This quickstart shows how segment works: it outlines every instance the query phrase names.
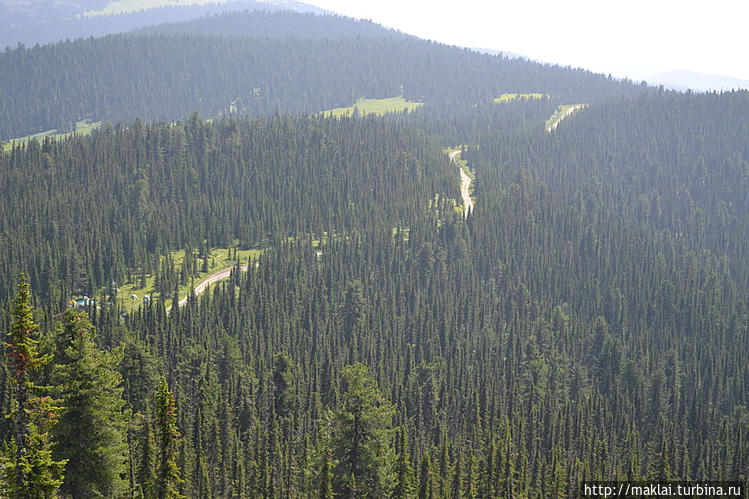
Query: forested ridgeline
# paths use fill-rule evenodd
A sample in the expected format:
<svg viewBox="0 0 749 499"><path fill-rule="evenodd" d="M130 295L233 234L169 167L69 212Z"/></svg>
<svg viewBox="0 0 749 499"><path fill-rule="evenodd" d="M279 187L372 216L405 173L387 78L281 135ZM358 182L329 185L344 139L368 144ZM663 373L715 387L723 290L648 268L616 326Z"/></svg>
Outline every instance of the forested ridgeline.
<svg viewBox="0 0 749 499"><path fill-rule="evenodd" d="M271 245L285 238L344 234L374 226L411 227L437 199L444 200L459 198L457 178L441 148L432 146L422 132L371 117L334 120L320 117L293 118L289 116L238 121L230 119L204 123L194 114L187 122L170 125L137 121L131 126L106 127L86 137L30 143L0 157L0 251L3 255L0 282L4 302L13 295L12 281L24 269L39 296L59 310L73 294L93 293L103 286L121 285L135 269L151 273L156 266L154 258L179 248L233 247L236 241L243 248Z"/></svg>
<svg viewBox="0 0 749 499"><path fill-rule="evenodd" d="M369 20L348 18L343 16L285 11L264 11L259 4L256 10L245 9L238 12L223 12L180 22L160 23L144 27L133 34L192 34L208 36L227 36L238 37L249 36L253 38L281 38L302 40L317 39L384 38L392 37L403 38L412 38L411 36L382 26Z"/></svg>
<svg viewBox="0 0 749 499"><path fill-rule="evenodd" d="M178 121L194 110L209 118L232 109L254 115L269 115L275 112L310 113L352 104L360 97L390 97L402 94L409 100L440 103L461 101L473 104L488 101L503 93L524 90L547 93L569 102L595 102L617 95L631 95L644 91L638 86L582 71L489 55L402 36L383 30L383 37L320 38L315 34L313 39L285 38L293 29L283 30L284 22L293 23L297 16L323 24L326 33L332 18L289 13L261 15L278 16L280 38L270 38L264 28L257 39L250 30L243 37L219 37L190 34L158 35L114 35L96 39L81 39L30 48L6 49L0 56L0 138L7 139L45 130L71 130L83 118L99 121L128 121L138 118ZM230 33L232 16L204 19L189 25L199 31L203 23L211 33L215 24L227 24ZM345 31L351 21L340 19ZM250 19L261 14L251 12L244 15Z"/></svg>
<svg viewBox="0 0 749 499"><path fill-rule="evenodd" d="M32 8L6 8L0 15L0 49L10 46L15 47L20 43L30 46L37 44L54 43L62 40L121 33L167 23L176 25L203 17L222 14L235 15L250 10L272 12L290 9L299 12L321 12L318 8L299 2L285 2L283 6L268 2L247 0L238 0L216 3L167 5L162 7L145 8L123 13L117 12L117 7L126 10L134 4L119 4L105 0L86 0L78 2L56 2L51 0L35 2ZM346 31L354 30L359 33L353 21ZM369 31L365 27L363 32Z"/></svg>
<svg viewBox="0 0 749 499"><path fill-rule="evenodd" d="M427 108L406 117L333 120L285 117L247 121L122 127L55 144L16 151L2 166L32 185L46 185L46 193L67 185L62 174L47 185L45 175L76 166L48 162L69 149L110 167L119 183L104 183L113 192L148 182L150 196L127 197L132 214L111 213L137 227L139 205L152 203L148 225L160 227L154 248L205 237L215 244L248 231L251 245L267 231L277 235L257 265L167 314L160 300L127 313L116 306L88 307L96 333L71 311L59 317L56 334L45 312L41 349L66 367L59 375L53 366L38 378L49 385L76 378L87 363L70 357L67 332L85 325L76 342L96 342L95 359L108 349L122 356L109 387L126 405L108 413L123 450L106 462L112 478L92 480L71 467L65 480L133 490L145 498L163 484L192 497L329 497L333 495L414 497L577 497L581 479L746 479L749 460L747 396L749 333L746 239L747 219L746 92L708 95L663 94L593 105L569 117L551 134L543 128L553 101L481 105L464 118ZM448 163L438 142L454 136L458 123L465 123L469 142L462 155L476 176L475 211L466 221L452 206L458 196L456 167ZM249 195L264 199L263 191L295 194L305 210L281 203L254 212L264 224L245 219L235 228L230 222ZM271 182L233 197L234 179L251 176L257 168ZM353 161L343 186L330 181L328 163L339 156ZM207 196L194 205L179 190L198 185L194 198L218 182L211 195L227 201L214 209ZM83 168L76 174L80 187L94 186L102 178ZM3 412L9 412L11 377L3 370ZM44 203L20 194L15 202L47 213ZM427 113L444 126L444 135L425 131ZM137 238L133 262L148 251L148 239ZM47 246L29 250L18 233L14 247L47 255ZM341 196L341 189L353 197L323 204L318 196ZM180 161L171 159L178 139L185 144ZM78 227L68 214L57 231ZM172 213L166 200L189 205ZM72 408L78 403L63 392L60 398ZM193 218L176 224L175 212ZM53 435L68 439L64 424ZM43 269L46 263L31 263L25 269ZM56 309L42 297L43 312ZM312 241L318 229L331 235ZM53 457L65 459L65 445ZM286 178L283 190L272 182Z"/></svg>

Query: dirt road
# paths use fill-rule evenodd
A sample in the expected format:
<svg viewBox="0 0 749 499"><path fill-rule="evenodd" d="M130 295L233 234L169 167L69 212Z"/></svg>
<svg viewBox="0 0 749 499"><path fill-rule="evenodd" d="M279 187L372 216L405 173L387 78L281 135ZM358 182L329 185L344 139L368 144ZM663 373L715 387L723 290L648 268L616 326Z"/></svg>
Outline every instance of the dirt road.
<svg viewBox="0 0 749 499"><path fill-rule="evenodd" d="M464 218L468 216L468 213L473 211L474 203L470 196L469 190L469 186L472 180L464 171L463 169L459 167L460 176L461 180L461 196L463 201L464 209ZM457 163L455 160L455 156L461 152L459 151L454 151L450 153L450 160L457 165Z"/></svg>
<svg viewBox="0 0 749 499"><path fill-rule="evenodd" d="M207 276L196 285L194 289L194 292L196 296L201 294L212 284L218 281L226 279L230 277L231 272L234 268L233 266L222 269ZM179 306L182 307L187 303L189 296L179 299ZM249 265L245 263L240 266L241 271L246 271ZM171 305L166 308L167 314L171 309Z"/></svg>
<svg viewBox="0 0 749 499"><path fill-rule="evenodd" d="M561 121L570 115L577 110L586 106L583 104L579 104L569 108L547 128L547 132L551 132L556 129L556 128Z"/></svg>

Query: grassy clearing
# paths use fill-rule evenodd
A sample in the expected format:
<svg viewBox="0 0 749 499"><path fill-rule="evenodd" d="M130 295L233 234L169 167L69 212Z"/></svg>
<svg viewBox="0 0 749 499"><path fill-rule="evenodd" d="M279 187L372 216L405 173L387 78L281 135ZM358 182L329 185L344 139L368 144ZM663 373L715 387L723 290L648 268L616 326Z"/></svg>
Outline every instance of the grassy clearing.
<svg viewBox="0 0 749 499"><path fill-rule="evenodd" d="M569 105L559 105L557 109L553 115L546 121L546 128L547 132L549 132L556 128L559 122L567 116L576 110L587 106L587 104L573 104Z"/></svg>
<svg viewBox="0 0 749 499"><path fill-rule="evenodd" d="M151 274L147 275L145 288L140 286L140 277L139 273L133 273L133 281L122 285L118 289L116 301L127 310L132 311L143 303L144 296L149 296L152 300L158 299L159 295L155 288L155 276ZM233 248L215 248L210 251L210 256L208 260L208 272L200 272L192 281L178 288L179 300L189 295L192 284L197 285L202 279L215 272L234 266ZM265 250L256 248L245 250L237 249L237 257L241 263L250 260L256 260ZM171 257L178 273L181 268L185 256L185 249L177 251L171 251ZM202 260L198 259L198 268L202 268ZM165 298L167 302L171 301L171 296Z"/></svg>
<svg viewBox="0 0 749 499"><path fill-rule="evenodd" d="M92 122L88 120L83 120L76 123L76 128L74 131L64 132L60 132L56 129L54 129L22 137L10 139L8 142L3 145L3 151L7 152L11 151L14 144L23 144L33 139L39 140L47 137L51 137L55 139L59 139L71 136L76 134L83 135L88 135L96 128L100 127L102 122Z"/></svg>
<svg viewBox="0 0 749 499"><path fill-rule="evenodd" d="M422 103L404 100L403 96L380 99L368 99L360 98L353 106L337 108L322 112L326 116L338 117L349 116L356 110L360 115L372 114L381 115L406 111L411 111L417 109L423 105Z"/></svg>
<svg viewBox="0 0 749 499"><path fill-rule="evenodd" d="M505 93L494 99L494 103L501 103L510 102L514 100L528 100L548 98L550 95L539 93Z"/></svg>

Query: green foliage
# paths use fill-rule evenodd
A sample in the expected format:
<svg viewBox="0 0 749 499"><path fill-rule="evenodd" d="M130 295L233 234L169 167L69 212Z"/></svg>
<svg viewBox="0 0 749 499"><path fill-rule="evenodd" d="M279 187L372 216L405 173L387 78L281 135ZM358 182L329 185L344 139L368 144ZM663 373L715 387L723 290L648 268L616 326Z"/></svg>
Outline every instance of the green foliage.
<svg viewBox="0 0 749 499"><path fill-rule="evenodd" d="M423 453L419 469L419 484L418 495L419 499L430 499L435 497L433 485L433 472L430 458L428 453Z"/></svg>
<svg viewBox="0 0 749 499"><path fill-rule="evenodd" d="M183 497L178 491L178 487L181 481L181 475L177 463L179 434L176 423L177 419L176 409L173 395L168 386L166 380L162 378L158 390L156 406L156 427L158 454L158 469L156 475L156 496L160 499L178 499Z"/></svg>
<svg viewBox="0 0 749 499"><path fill-rule="evenodd" d="M360 328L366 312L366 302L361 281L357 280L349 284L346 291L341 312L342 330L345 338L349 341L353 341Z"/></svg>
<svg viewBox="0 0 749 499"><path fill-rule="evenodd" d="M7 358L15 395L15 405L8 417L14 417L14 433L9 444L5 445L1 455L2 477L0 488L4 496L12 499L21 498L53 498L62 483L66 460L53 460L49 431L56 422L60 409L50 397L41 395L49 388L36 384L35 379L40 369L49 362L50 356L39 356L37 349L38 340L32 336L38 325L33 321L30 288L25 275L21 274L17 293L11 314L12 320L7 343Z"/></svg>
<svg viewBox="0 0 749 499"><path fill-rule="evenodd" d="M406 430L401 427L399 442L399 450L397 459L393 474L395 478L395 484L390 494L391 499L399 498L400 499L412 497L416 489L414 471L411 465L408 446L408 439Z"/></svg>
<svg viewBox="0 0 749 499"><path fill-rule="evenodd" d="M136 478L138 497L145 498L155 497L157 489L157 467L156 444L154 430L148 418L139 414L141 421L139 421L140 432L138 444L138 453L140 457L136 466Z"/></svg>
<svg viewBox="0 0 749 499"><path fill-rule="evenodd" d="M113 368L122 362L122 350L106 352L97 348L94 342L96 331L86 314L67 309L56 326L54 336L54 370L51 382L58 387L59 396L64 406L58 422L52 430L56 443L54 456L68 461L65 479L60 491L73 497L115 497L125 493L126 485L122 478L125 471L126 457L124 401L122 397L122 376Z"/></svg>
<svg viewBox="0 0 749 499"><path fill-rule="evenodd" d="M394 408L378 390L376 381L371 378L366 367L360 363L344 366L341 371L343 390L341 407L335 410L335 424L333 438L333 450L337 463L334 469L334 494L348 497L381 496L387 493L392 481L390 468L392 456L389 442Z"/></svg>
<svg viewBox="0 0 749 499"><path fill-rule="evenodd" d="M274 356L273 368L274 402L276 415L281 418L285 418L290 416L294 409L295 403L295 396L294 387L295 377L292 368L292 363L290 357L284 353L279 353Z"/></svg>

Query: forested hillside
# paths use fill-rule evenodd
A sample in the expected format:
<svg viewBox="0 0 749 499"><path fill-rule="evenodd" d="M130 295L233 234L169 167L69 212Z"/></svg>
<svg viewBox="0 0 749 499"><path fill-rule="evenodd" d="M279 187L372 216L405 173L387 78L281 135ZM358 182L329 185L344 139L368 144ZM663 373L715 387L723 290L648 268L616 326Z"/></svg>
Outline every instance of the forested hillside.
<svg viewBox="0 0 749 499"><path fill-rule="evenodd" d="M435 79L427 105L409 114L379 117L278 116L201 122L196 115L175 124L141 122L106 127L87 137L28 144L0 157L2 298L9 301L21 270L30 277L40 329L39 352L51 354L52 364L33 376L66 405L52 434L60 442L69 442L70 413L84 403L65 388L98 365L108 399L96 416L117 446L99 460L111 474L91 477L74 465L73 443L56 446L53 459L68 461L62 488L149 498L170 490L191 497L415 497L577 497L582 479L748 479L749 292L749 92L697 95L655 91L620 97L561 80L557 97L474 105L460 100L496 91L482 79L450 102L454 84ZM266 247L257 264L166 314L179 279L191 276L211 247ZM158 279L162 298L127 310L113 301L114 287L141 273ZM459 174L444 152L446 146L458 146L475 177L475 211L465 219L457 207ZM560 103L591 102L548 133L544 123ZM72 294L97 297L86 309L92 322L65 306ZM3 369L2 411L11 412L14 377ZM182 247L192 256L179 267L160 257ZM440 48L489 65L513 65L508 61ZM146 39L110 38L113 47ZM9 441L13 420L6 419L2 437ZM469 82L468 63L455 79ZM553 70L519 63L515 69ZM519 86L524 73L507 71Z"/></svg>
<svg viewBox="0 0 749 499"><path fill-rule="evenodd" d="M85 118L95 121L130 121L136 118L176 121L186 118L194 109L207 118L234 111L256 116L276 113L311 113L352 104L360 97L380 98L402 95L409 100L442 104L458 101L472 104L487 102L505 92L528 90L545 93L569 102L597 102L617 95L636 95L644 89L582 70L544 65L525 60L503 58L398 35L382 28L382 37L375 37L372 25L339 19L342 33L352 33L346 37L320 36L332 30L329 17L284 13L265 14L252 12L244 14L248 31L241 37L207 36L192 34L225 29L230 33L237 32L233 16L211 17L181 27L191 34L117 35L96 39L81 39L49 45L4 50L0 55L0 138L4 140L46 130L72 131L76 122ZM294 28L304 21L311 26L306 32ZM249 21L257 16L269 22ZM302 42L298 37L312 37Z"/></svg>
<svg viewBox="0 0 749 499"><path fill-rule="evenodd" d="M284 11L270 12L258 9L260 11L225 12L215 15L202 17L183 22L163 23L142 28L136 33L147 34L194 34L208 36L220 36L241 37L306 40L311 39L385 38L391 37L412 38L397 31L388 29L369 20L357 20L340 16Z"/></svg>
<svg viewBox="0 0 749 499"><path fill-rule="evenodd" d="M250 121L222 120L206 125L194 114L188 122L174 125L136 123L131 127L106 127L88 137L57 142L50 139L0 156L2 214L2 296L12 296L11 282L24 267L34 283L45 282L36 292L64 307L71 294L90 293L111 282L122 283L130 269L152 269L152 257L172 249L204 247L263 246L293 237L320 237L325 233L343 235L372 226L408 227L423 215L436 196L458 198L457 187L445 156L430 145L423 133L374 118L331 120L320 117L295 118L288 116Z"/></svg>
<svg viewBox="0 0 749 499"><path fill-rule="evenodd" d="M0 7L0 49L15 47L19 44L30 45L53 43L63 40L120 33L166 23L176 23L194 20L202 17L227 13L239 13L249 10L271 12L292 10L298 12L323 13L320 9L304 3L288 0L279 2L246 0L235 0L220 2L198 2L188 5L183 2L169 2L161 0L131 1L87 0L80 1L54 0L41 0L33 2L5 0Z"/></svg>

